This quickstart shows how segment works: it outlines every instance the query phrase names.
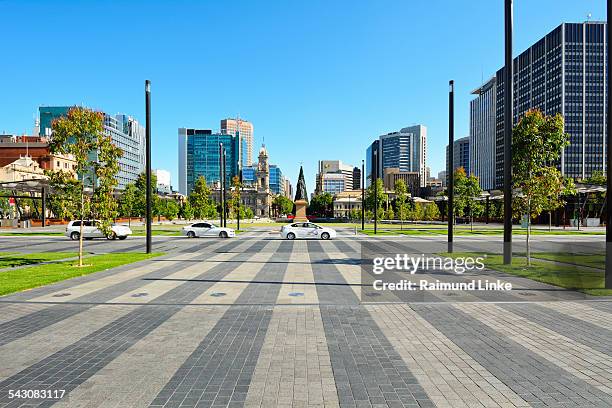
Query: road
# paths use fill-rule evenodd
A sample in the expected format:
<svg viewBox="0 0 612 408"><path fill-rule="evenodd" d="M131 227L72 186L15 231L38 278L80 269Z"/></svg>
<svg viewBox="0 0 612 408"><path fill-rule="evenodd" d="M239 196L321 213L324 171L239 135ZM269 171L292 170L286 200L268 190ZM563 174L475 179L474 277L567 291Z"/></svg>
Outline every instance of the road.
<svg viewBox="0 0 612 408"><path fill-rule="evenodd" d="M155 250L167 253L161 257L0 298L0 406L117 407L508 407L546 406L612 407L612 301L604 299L593 300L577 293L493 272L456 274L437 270L418 272L425 279L466 281L476 277L511 282L514 290L507 293L464 292L453 290L423 293L409 301L383 301L364 290L360 261L363 249L367 252L429 254L445 250L443 237L378 238L354 236L346 229L333 241L281 241L276 232L263 228L226 240L155 237ZM62 237L0 237L0 251L73 251L74 243ZM535 249L598 251L602 237L535 238ZM139 251L145 242L136 236L126 241L87 241L87 252ZM459 238L455 250L478 251L497 250L502 246L497 238ZM62 399L9 399L9 390L66 390Z"/></svg>

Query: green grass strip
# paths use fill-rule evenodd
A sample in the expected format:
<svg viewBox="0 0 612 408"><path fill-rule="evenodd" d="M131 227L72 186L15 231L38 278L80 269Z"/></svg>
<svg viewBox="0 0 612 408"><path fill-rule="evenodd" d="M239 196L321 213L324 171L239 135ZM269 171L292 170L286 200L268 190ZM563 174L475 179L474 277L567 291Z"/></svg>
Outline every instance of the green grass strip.
<svg viewBox="0 0 612 408"><path fill-rule="evenodd" d="M15 254L15 253L0 257L0 268L14 267L28 265L38 264L43 262L54 261L78 256L78 253L66 252L46 252L42 253L23 253Z"/></svg>
<svg viewBox="0 0 612 408"><path fill-rule="evenodd" d="M513 259L512 265L507 265L503 264L503 255L477 253L473 252L455 252L451 254L447 253L440 254L444 256L459 257L481 257L486 254L484 262L486 267L498 271L512 275L527 278L532 280L557 286L567 289L579 291L590 295L599 296L607 296L612 295L612 290L604 289L604 272L577 266L544 261L535 259L532 256L531 266L527 266L526 259L522 257ZM547 254L548 258L561 262L564 257L557 254ZM538 253L537 256L540 257L544 254Z"/></svg>
<svg viewBox="0 0 612 408"><path fill-rule="evenodd" d="M5 295L11 293L34 288L72 278L106 270L120 266L148 259L162 255L162 253L154 253L150 254L140 253L113 253L109 254L101 254L88 257L84 259L84 263L89 265L82 267L76 267L76 261L69 261L35 266L17 269L0 273L0 295Z"/></svg>

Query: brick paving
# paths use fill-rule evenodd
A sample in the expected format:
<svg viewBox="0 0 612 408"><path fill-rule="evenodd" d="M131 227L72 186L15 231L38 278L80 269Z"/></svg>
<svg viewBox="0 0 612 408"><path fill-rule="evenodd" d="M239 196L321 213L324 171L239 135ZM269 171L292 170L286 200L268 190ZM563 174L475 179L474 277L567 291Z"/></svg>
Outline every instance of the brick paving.
<svg viewBox="0 0 612 408"><path fill-rule="evenodd" d="M495 272L459 276L440 271L418 271L421 278L460 282L476 278L502 279L512 282L517 289L509 293L454 293L450 291L422 294L390 303L377 303L377 297L362 297L360 260L362 244L379 253L430 253L443 251L444 243L434 237L396 240L358 237L344 232L334 241L282 241L265 228L230 240L161 238L157 247L169 253L163 257L0 298L0 407L58 406L63 407L381 407L612 407L612 303L603 297L594 302L583 295ZM9 390L66 389L63 399L9 398ZM96 241L87 244L92 251L125 251L142 246L131 243L122 247L117 242ZM32 249L65 250L69 242L39 239ZM484 239L460 243L466 250L494 244ZM14 242L0 239L0 251L19 247ZM549 247L536 239L535 247ZM568 246L559 237L560 247Z"/></svg>

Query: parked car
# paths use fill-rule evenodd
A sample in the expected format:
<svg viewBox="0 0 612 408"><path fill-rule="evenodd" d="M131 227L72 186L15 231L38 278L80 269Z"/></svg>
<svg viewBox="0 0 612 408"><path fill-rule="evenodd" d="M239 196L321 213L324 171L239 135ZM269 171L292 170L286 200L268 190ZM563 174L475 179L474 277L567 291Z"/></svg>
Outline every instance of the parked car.
<svg viewBox="0 0 612 408"><path fill-rule="evenodd" d="M132 230L127 226L115 224L111 224L111 232L106 235L99 229L99 221L95 220L85 220L83 223L83 228L82 230L84 239L103 238L105 237L110 240L118 239L125 240L128 236L132 234ZM79 240L81 231L81 220L73 220L67 225L65 235L73 240Z"/></svg>
<svg viewBox="0 0 612 408"><path fill-rule="evenodd" d="M223 238L235 237L235 232L233 229L229 228L215 226L214 224L205 222L199 222L182 228L182 234L190 238L202 237L207 236L213 236Z"/></svg>
<svg viewBox="0 0 612 408"><path fill-rule="evenodd" d="M302 223L300 222L283 226L280 231L281 238L292 240L298 238L307 238L328 240L336 237L336 231L331 228L318 225L311 222L306 222Z"/></svg>

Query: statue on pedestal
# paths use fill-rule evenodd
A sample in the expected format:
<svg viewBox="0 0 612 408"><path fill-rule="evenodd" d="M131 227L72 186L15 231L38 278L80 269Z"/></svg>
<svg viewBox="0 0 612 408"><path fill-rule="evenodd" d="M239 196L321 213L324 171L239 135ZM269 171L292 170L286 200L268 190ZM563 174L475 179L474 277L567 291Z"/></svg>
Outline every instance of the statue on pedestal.
<svg viewBox="0 0 612 408"><path fill-rule="evenodd" d="M306 188L302 166L301 165L296 189L295 201L294 199L295 210L294 215L295 213L294 221L303 222L307 222L308 220L306 216L306 208L308 204L308 200L307 195Z"/></svg>

